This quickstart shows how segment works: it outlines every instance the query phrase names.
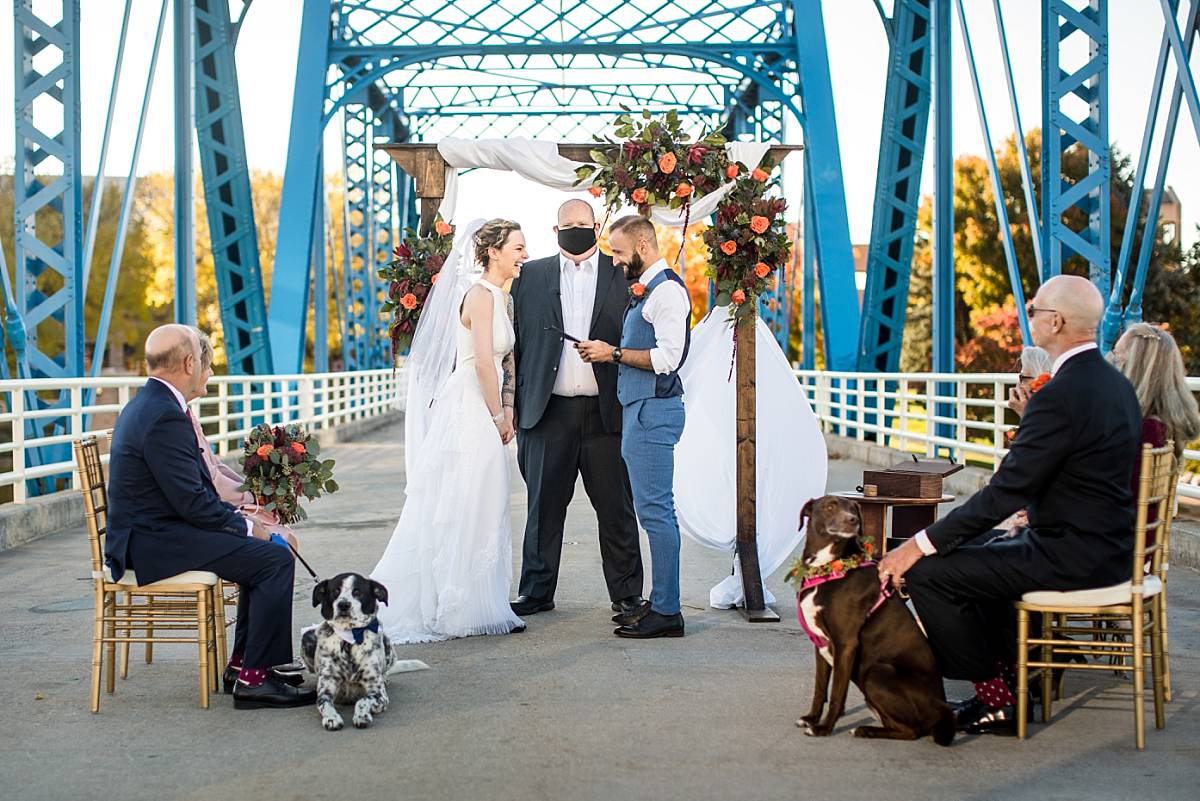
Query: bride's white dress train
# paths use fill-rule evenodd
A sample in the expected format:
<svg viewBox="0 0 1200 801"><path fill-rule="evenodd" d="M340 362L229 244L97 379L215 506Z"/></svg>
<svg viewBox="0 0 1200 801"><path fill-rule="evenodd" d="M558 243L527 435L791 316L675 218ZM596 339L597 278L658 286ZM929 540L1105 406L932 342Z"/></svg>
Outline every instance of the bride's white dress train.
<svg viewBox="0 0 1200 801"><path fill-rule="evenodd" d="M506 634L523 623L508 606L512 571L512 540L509 515L510 495L509 457L489 413L476 376L472 331L457 323L457 365L430 408L427 432L420 443L405 443L416 451L407 455L407 499L389 544L371 576L389 589L389 604L378 613L384 629L395 643L428 642L481 634ZM500 377L502 359L512 348L515 340L501 289L483 280L477 282L493 293L493 353L487 355Z"/></svg>

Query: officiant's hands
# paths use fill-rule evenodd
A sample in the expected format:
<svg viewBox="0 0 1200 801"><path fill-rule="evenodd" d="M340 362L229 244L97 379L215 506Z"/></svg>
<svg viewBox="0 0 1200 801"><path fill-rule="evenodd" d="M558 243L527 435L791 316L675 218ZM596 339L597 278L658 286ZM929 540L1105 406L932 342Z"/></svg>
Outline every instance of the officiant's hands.
<svg viewBox="0 0 1200 801"><path fill-rule="evenodd" d="M899 590L904 575L923 555L914 539L910 539L900 546L892 550L881 559L878 566L878 572L881 580L888 581Z"/></svg>
<svg viewBox="0 0 1200 801"><path fill-rule="evenodd" d="M586 363L604 363L613 361L612 355L615 348L607 343L595 340L587 340L575 344L575 347L581 358Z"/></svg>

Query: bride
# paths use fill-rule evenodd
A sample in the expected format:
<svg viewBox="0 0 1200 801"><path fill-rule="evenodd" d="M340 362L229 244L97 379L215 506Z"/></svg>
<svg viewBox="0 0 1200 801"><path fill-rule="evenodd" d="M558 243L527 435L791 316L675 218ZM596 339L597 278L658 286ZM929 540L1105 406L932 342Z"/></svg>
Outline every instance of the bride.
<svg viewBox="0 0 1200 801"><path fill-rule="evenodd" d="M409 391L406 415L406 503L387 547L371 576L388 588L390 599L379 615L384 631L397 643L427 642L481 634L503 634L524 630L524 624L510 609L511 553L509 466L506 446L515 433L504 413L501 396L501 363L516 341L501 286L518 275L526 256L525 240L517 222L496 219L468 226L443 267L422 316L409 358ZM473 277L472 263L482 264L482 275Z"/></svg>

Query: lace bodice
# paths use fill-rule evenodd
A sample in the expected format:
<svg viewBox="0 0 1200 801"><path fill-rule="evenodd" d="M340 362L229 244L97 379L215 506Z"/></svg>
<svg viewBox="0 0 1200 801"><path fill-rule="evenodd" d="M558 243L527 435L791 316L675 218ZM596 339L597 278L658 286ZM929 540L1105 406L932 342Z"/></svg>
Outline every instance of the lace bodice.
<svg viewBox="0 0 1200 801"><path fill-rule="evenodd" d="M493 296L493 360L498 362L513 348L515 341L515 334L508 316L503 290L486 280L480 279L474 283L486 288ZM473 331L464 325L460 322L458 330L457 350L458 354L457 364L461 366L475 360Z"/></svg>

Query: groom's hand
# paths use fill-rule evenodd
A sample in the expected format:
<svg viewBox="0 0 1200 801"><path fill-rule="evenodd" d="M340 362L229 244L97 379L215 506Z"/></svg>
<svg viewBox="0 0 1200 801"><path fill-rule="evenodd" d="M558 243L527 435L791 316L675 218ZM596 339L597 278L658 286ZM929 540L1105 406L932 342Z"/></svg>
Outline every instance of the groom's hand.
<svg viewBox="0 0 1200 801"><path fill-rule="evenodd" d="M575 347L581 358L586 363L603 363L612 361L612 355L615 348L611 345L602 341L590 340L576 343Z"/></svg>

